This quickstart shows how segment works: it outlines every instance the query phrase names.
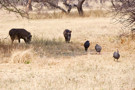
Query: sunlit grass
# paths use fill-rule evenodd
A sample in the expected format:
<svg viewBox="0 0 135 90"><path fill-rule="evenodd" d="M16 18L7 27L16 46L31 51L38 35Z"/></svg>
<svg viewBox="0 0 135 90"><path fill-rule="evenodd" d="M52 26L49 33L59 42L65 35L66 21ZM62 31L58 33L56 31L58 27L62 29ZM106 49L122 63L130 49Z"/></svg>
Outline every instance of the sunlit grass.
<svg viewBox="0 0 135 90"><path fill-rule="evenodd" d="M0 32L1 36L0 45L0 78L0 90L12 90L16 89L20 90L20 89L24 90L28 89L29 90L53 90L51 89L58 90L89 90L87 89L94 90L124 90L124 89L128 90L132 90L135 86L135 59L134 61L135 55L135 43L133 38L132 40L130 33L126 36L124 35L120 37L122 33L120 24L115 24L111 22L112 18L107 16L100 16L100 10L95 15L88 17L78 17L78 16L71 18L67 16L64 18L50 19L41 19L25 20L13 18L9 15L1 13L0 16L3 17L0 21L1 22L0 26L1 28ZM15 28L24 28L29 31L33 35L31 44L25 44L22 39L20 45L16 40L12 46L10 38L4 39L8 34L9 30L14 27ZM66 43L64 39L63 32L67 28L72 30L71 43ZM121 56L120 57L119 62L115 62L113 58L113 52L117 50L118 48ZM86 40L90 40L90 46L87 52L84 51L83 45ZM101 54L96 54L95 47L96 43L102 46Z"/></svg>
<svg viewBox="0 0 135 90"><path fill-rule="evenodd" d="M70 18L85 17L98 17L96 18L101 17L108 17L110 15L108 11L102 10L93 10L85 11L84 9L84 15L83 16L79 16L79 15L77 11L70 12L72 13L66 14L61 12L57 12L49 13L48 12L44 13L30 13L29 16L30 19L55 19L66 18Z"/></svg>

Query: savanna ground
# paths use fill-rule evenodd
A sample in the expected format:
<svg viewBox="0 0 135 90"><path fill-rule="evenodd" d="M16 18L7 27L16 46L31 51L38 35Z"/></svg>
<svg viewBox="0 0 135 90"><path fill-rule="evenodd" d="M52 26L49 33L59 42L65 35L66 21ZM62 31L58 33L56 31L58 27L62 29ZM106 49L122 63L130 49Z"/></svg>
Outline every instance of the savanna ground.
<svg viewBox="0 0 135 90"><path fill-rule="evenodd" d="M0 46L0 53L1 51L0 58L0 89L3 90L64 90L133 90L135 87L135 45L134 40L131 39L130 35L123 34L131 31L121 29L122 25L118 23L114 23L113 19L109 16L103 17L105 16L97 17L71 17L66 18L66 17L54 19L35 19L29 20L22 18L18 18L13 14L9 14L4 11L0 11L0 39L1 37ZM16 40L12 46L11 43L10 37L3 39L8 36L8 33L11 28L24 28L31 32L33 36L32 38L32 42L30 45L26 45L22 40L20 45ZM64 41L63 32L65 28L72 29L72 34L71 43L65 43ZM114 51L116 51L118 48L121 56L118 62L115 62L112 56ZM100 55L95 52L94 48L96 43L100 44L102 47L102 51ZM84 50L83 44L86 40L90 40L90 47L87 53ZM124 37L119 37L121 33Z"/></svg>

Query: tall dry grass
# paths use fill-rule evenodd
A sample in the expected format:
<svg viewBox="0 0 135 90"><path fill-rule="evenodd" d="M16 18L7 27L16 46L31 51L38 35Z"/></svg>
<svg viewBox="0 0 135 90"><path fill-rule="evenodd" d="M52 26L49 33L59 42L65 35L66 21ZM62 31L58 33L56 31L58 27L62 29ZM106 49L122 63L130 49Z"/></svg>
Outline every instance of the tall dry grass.
<svg viewBox="0 0 135 90"><path fill-rule="evenodd" d="M83 43L77 41L68 43L65 42L64 39L60 38L56 39L57 38L48 39L42 38L44 37L33 36L31 44L25 44L24 42L20 44L16 42L14 44L8 43L12 41L5 41L7 42L1 40L0 43L0 50L2 54L0 55L3 59L1 62L2 63L6 62L6 63L10 62L17 63L29 63L27 64L31 63L34 58L32 57L34 56L42 58L42 57L47 56L45 57L64 58L73 57L85 55L87 54L84 50ZM134 47L134 39L130 33L125 33L115 37L106 37L106 41L108 38L108 43L104 44L100 42L100 43L102 46L104 52L109 52L113 50L113 48L108 49L107 46L111 46L109 45L113 44L114 48L118 49L118 48L122 51L127 50L132 52L130 53L134 52L135 48ZM94 49L94 45L98 42L90 42L91 46L90 50L91 55L96 54L96 51ZM3 58L8 58L6 57L10 58L6 60Z"/></svg>
<svg viewBox="0 0 135 90"><path fill-rule="evenodd" d="M36 13L32 12L29 14L29 18L32 19L54 19L67 18L71 18L86 17L96 17L97 18L102 17L106 17L110 16L109 12L111 11L108 11L100 9L98 10L89 10L85 11L84 9L84 15L83 16L79 16L78 12L76 11L70 12L72 13L67 14L60 12L55 11L51 13L47 12Z"/></svg>
<svg viewBox="0 0 135 90"><path fill-rule="evenodd" d="M26 62L30 63L33 58L32 59L33 55L35 57L34 55L41 57L41 58L45 56L48 57L53 57L57 58L64 57L79 56L84 54L84 49L82 44L78 42L75 42L67 43L63 40L59 38L58 40L54 38L54 39L51 40L43 38L43 37L34 36L32 40L32 42L29 46L29 44L25 44L25 43L20 44L16 42L13 43L15 44L8 43L12 41L4 42L4 41L2 42L1 40L0 45L1 53L2 53L4 54L0 56L4 58L6 57L10 57L8 58L11 60L2 62L2 61L1 59L1 63L8 62L21 63L28 63Z"/></svg>
<svg viewBox="0 0 135 90"><path fill-rule="evenodd" d="M135 55L135 46L134 39L132 39L130 33L126 36L127 35L119 35L124 33L121 30L121 25L112 23L111 17L102 17L98 18L90 17L68 18L54 19L50 19L36 20L38 19L30 20L23 19L12 17L15 15L8 15L0 11L0 17L4 17L0 21L0 33L1 37L0 46L0 89L3 90L36 90L70 90L104 90L131 90L135 88L135 59L134 61ZM4 40L3 38L7 36L9 30L14 27L15 28L24 28L31 32L32 36L33 35L31 44L27 45L21 40L20 45L16 40L12 46L10 38ZM65 43L63 35L63 31L67 28L72 30L71 43ZM118 47L121 56L120 57L119 62L115 62L112 56L113 52L117 50ZM94 48L96 43L100 44L102 47L102 51L100 55L96 53ZM87 53L84 50L83 44L86 40L90 40L90 47Z"/></svg>

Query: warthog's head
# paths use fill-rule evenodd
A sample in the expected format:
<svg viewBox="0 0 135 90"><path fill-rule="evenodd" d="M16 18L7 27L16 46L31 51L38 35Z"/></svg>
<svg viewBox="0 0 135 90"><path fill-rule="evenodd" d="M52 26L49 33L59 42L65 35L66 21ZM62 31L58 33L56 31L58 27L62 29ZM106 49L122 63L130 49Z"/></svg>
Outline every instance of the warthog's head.
<svg viewBox="0 0 135 90"><path fill-rule="evenodd" d="M71 32L73 31L71 31L67 29L66 29L64 33L65 38L66 42L69 42L71 38Z"/></svg>
<svg viewBox="0 0 135 90"><path fill-rule="evenodd" d="M70 30L67 34L67 41L70 41L71 36L71 32Z"/></svg>
<svg viewBox="0 0 135 90"><path fill-rule="evenodd" d="M31 41L32 35L30 33L26 38L26 43L28 43L28 45Z"/></svg>

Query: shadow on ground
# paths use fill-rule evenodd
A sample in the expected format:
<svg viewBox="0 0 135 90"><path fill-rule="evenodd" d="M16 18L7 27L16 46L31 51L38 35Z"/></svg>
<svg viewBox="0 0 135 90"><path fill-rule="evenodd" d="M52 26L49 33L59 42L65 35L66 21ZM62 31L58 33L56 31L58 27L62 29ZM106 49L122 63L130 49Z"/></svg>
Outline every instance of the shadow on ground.
<svg viewBox="0 0 135 90"><path fill-rule="evenodd" d="M84 49L83 44L78 42L74 42L66 43L64 40L60 39L52 39L52 40L41 38L33 38L33 40L31 44L26 44L23 42L20 43L16 42L13 44L6 42L0 42L0 53L1 53L0 57L10 57L12 53L13 52L17 51L21 51L21 50L23 51L28 49L32 49L36 55L39 55L41 57L53 57L57 58L64 57L72 57L84 55L88 54L84 51Z"/></svg>
<svg viewBox="0 0 135 90"><path fill-rule="evenodd" d="M67 43L60 39L56 40L56 39L49 40L45 39L47 40L41 39L43 40L34 39L33 43L32 44L34 47L34 51L39 53L41 57L45 55L45 56L50 57L67 57L76 56L85 55L86 53L84 50L84 48L82 44L78 42L73 42Z"/></svg>

